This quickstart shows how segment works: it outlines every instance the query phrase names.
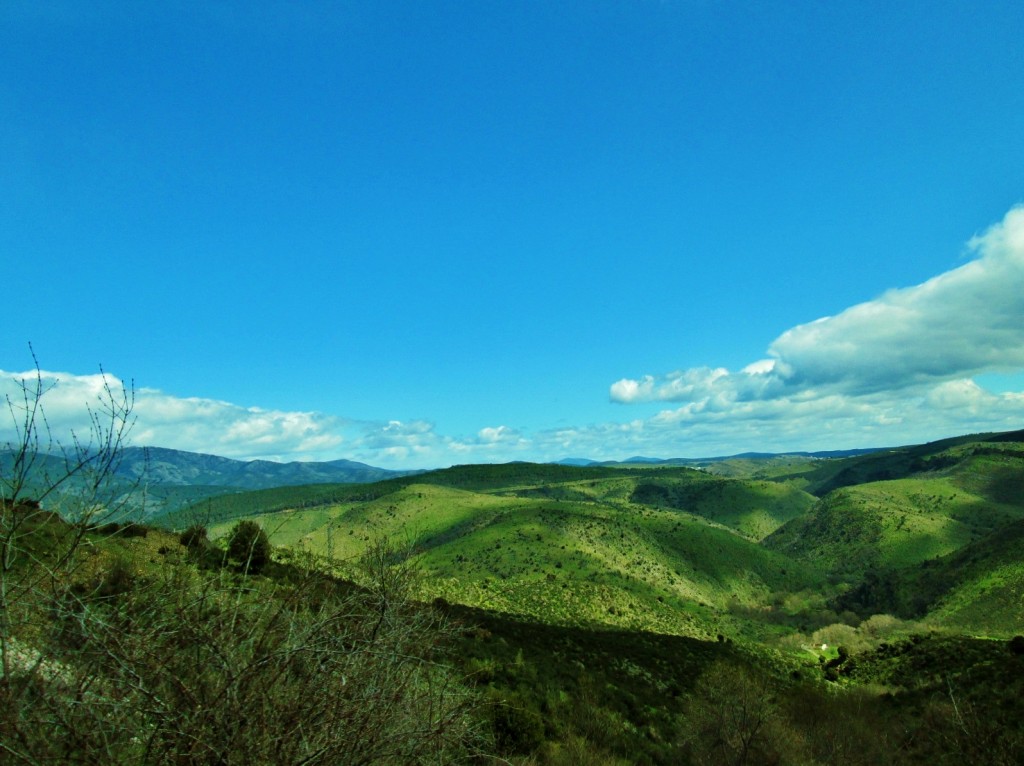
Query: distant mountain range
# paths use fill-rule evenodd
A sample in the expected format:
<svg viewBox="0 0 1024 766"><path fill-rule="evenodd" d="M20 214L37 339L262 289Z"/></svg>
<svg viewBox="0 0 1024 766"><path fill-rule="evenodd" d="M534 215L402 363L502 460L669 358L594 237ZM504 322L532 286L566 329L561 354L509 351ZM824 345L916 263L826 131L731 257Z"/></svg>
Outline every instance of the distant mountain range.
<svg viewBox="0 0 1024 766"><path fill-rule="evenodd" d="M820 451L794 451L778 453L762 452L746 452L733 455L693 458L659 458L640 456L634 456L621 461L597 461L585 458L567 457L555 462L560 465L579 466L599 465L604 466L645 464L652 465L681 466L699 466L711 463L742 459L762 460L779 457L828 458L838 458L853 457L881 451L887 448L862 448L860 449Z"/></svg>
<svg viewBox="0 0 1024 766"><path fill-rule="evenodd" d="M173 487L214 487L237 490L252 490L323 483L369 483L423 472L391 470L345 459L322 462L304 461L279 462L267 460L242 461L208 454L190 452L159 447L130 447L125 450L117 474L119 478L129 481L140 481L148 486ZM730 456L698 458L659 458L636 456L620 461L597 461L586 458L566 458L555 462L560 465L579 466L654 465L679 466L696 466L736 459L765 459L784 455L815 458L835 458L856 456L879 451L874 448L824 452L746 453Z"/></svg>
<svg viewBox="0 0 1024 766"><path fill-rule="evenodd" d="M247 461L159 447L131 447L125 449L114 477L122 492L137 498L139 513L145 518L166 513L206 498L249 491L322 484L367 484L425 472L391 470L345 459L322 462L251 460ZM776 453L749 452L730 456L695 458L661 458L634 456L621 461L598 461L582 457L568 457L549 464L582 468L597 467L614 468L678 467L701 468L718 474L736 477L747 476L766 467L765 463L849 458L872 459L873 454L881 460L890 449L855 449L811 452L803 451ZM836 486L854 481L831 476ZM11 456L0 451L0 469ZM857 472L868 469L873 463L866 463ZM47 458L44 464L57 458Z"/></svg>
<svg viewBox="0 0 1024 766"><path fill-rule="evenodd" d="M140 481L148 487L206 487L224 490L252 490L323 483L369 483L423 472L392 470L344 459L323 462L305 461L278 462L267 460L238 460L207 454L190 452L159 447L130 447L125 450L117 474L119 478L129 481ZM876 449L812 452L760 453L749 452L731 456L696 458L659 458L636 456L620 461L597 461L586 458L566 458L555 462L560 465L577 466L655 465L674 466L698 466L738 459L760 460L783 456L814 458L837 458L858 456L880 451Z"/></svg>
<svg viewBox="0 0 1024 766"><path fill-rule="evenodd" d="M282 463L266 460L241 461L217 456L156 447L132 447L125 450L118 472L119 477L130 480L139 480L149 485L228 487L247 490L320 483L366 483L406 475L414 472L389 470L343 459L325 462L292 462Z"/></svg>

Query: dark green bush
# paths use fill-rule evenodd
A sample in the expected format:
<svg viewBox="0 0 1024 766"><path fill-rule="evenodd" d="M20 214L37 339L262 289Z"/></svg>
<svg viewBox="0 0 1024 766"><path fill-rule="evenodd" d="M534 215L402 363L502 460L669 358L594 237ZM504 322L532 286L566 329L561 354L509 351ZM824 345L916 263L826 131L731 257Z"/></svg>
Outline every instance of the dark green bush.
<svg viewBox="0 0 1024 766"><path fill-rule="evenodd" d="M200 547L205 547L208 543L208 533L206 527L201 524L194 524L182 532L179 536L179 543L189 549Z"/></svg>
<svg viewBox="0 0 1024 766"><path fill-rule="evenodd" d="M105 536L119 536L127 538L138 537L146 537L150 529L144 525L131 522L124 523L112 522L90 527L88 531Z"/></svg>
<svg viewBox="0 0 1024 766"><path fill-rule="evenodd" d="M530 754L539 748L544 742L545 729L543 720L539 712L535 709L519 694L512 694L502 699L495 694L491 709L491 721L496 744L502 752L524 754Z"/></svg>
<svg viewBox="0 0 1024 766"><path fill-rule="evenodd" d="M271 546L267 533L255 522L250 520L244 520L237 522L230 534L228 544L228 557L239 564L244 572L254 574L259 574L270 560Z"/></svg>

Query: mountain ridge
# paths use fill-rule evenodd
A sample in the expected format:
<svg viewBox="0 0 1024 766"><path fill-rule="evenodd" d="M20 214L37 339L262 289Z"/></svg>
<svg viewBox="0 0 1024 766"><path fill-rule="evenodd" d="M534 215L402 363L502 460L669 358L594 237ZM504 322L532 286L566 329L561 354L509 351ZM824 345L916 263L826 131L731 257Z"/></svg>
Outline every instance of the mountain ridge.
<svg viewBox="0 0 1024 766"><path fill-rule="evenodd" d="M161 447L126 447L118 471L118 477L165 485L233 487L243 490L265 489L274 487L320 483L366 483L410 474L414 472L392 470L344 459L323 462L311 461L296 461L282 462L260 459L244 461L205 453L197 453Z"/></svg>

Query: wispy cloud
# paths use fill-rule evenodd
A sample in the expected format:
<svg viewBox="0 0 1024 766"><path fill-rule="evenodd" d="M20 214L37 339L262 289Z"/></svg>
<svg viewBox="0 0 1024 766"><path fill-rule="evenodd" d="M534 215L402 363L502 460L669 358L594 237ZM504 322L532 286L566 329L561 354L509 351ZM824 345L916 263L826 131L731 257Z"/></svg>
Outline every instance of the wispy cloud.
<svg viewBox="0 0 1024 766"><path fill-rule="evenodd" d="M197 397L178 397L150 387L134 391L133 428L129 436L131 445L167 447L240 459L327 460L344 457L393 468L446 466L457 462L486 462L522 458L532 442L516 430L504 425L484 427L473 436L459 437L438 433L433 422L423 420L375 422L349 419L308 411L287 411L242 406L229 402ZM73 433L86 438L90 431L89 409L99 410L107 387L117 392L127 388L122 380L108 373L89 375L44 371L38 372L44 392L42 403L53 440L70 445ZM22 400L23 384L35 385L36 370L21 372L0 372L0 398L7 397L16 405ZM17 440L15 417L0 418L0 447Z"/></svg>

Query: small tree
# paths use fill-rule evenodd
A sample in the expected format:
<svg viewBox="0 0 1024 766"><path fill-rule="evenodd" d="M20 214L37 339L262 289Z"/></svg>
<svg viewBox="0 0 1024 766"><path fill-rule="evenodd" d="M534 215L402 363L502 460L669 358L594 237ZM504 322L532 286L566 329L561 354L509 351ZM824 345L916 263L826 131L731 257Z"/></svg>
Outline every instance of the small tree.
<svg viewBox="0 0 1024 766"><path fill-rule="evenodd" d="M268 536L259 524L249 519L237 522L230 534L228 544L228 557L232 560L238 562L246 573L259 574L270 560L271 546Z"/></svg>
<svg viewBox="0 0 1024 766"><path fill-rule="evenodd" d="M704 671L686 705L684 735L691 749L693 762L705 766L746 766L750 764L805 763L801 744L782 714L773 683L766 674L719 659Z"/></svg>

